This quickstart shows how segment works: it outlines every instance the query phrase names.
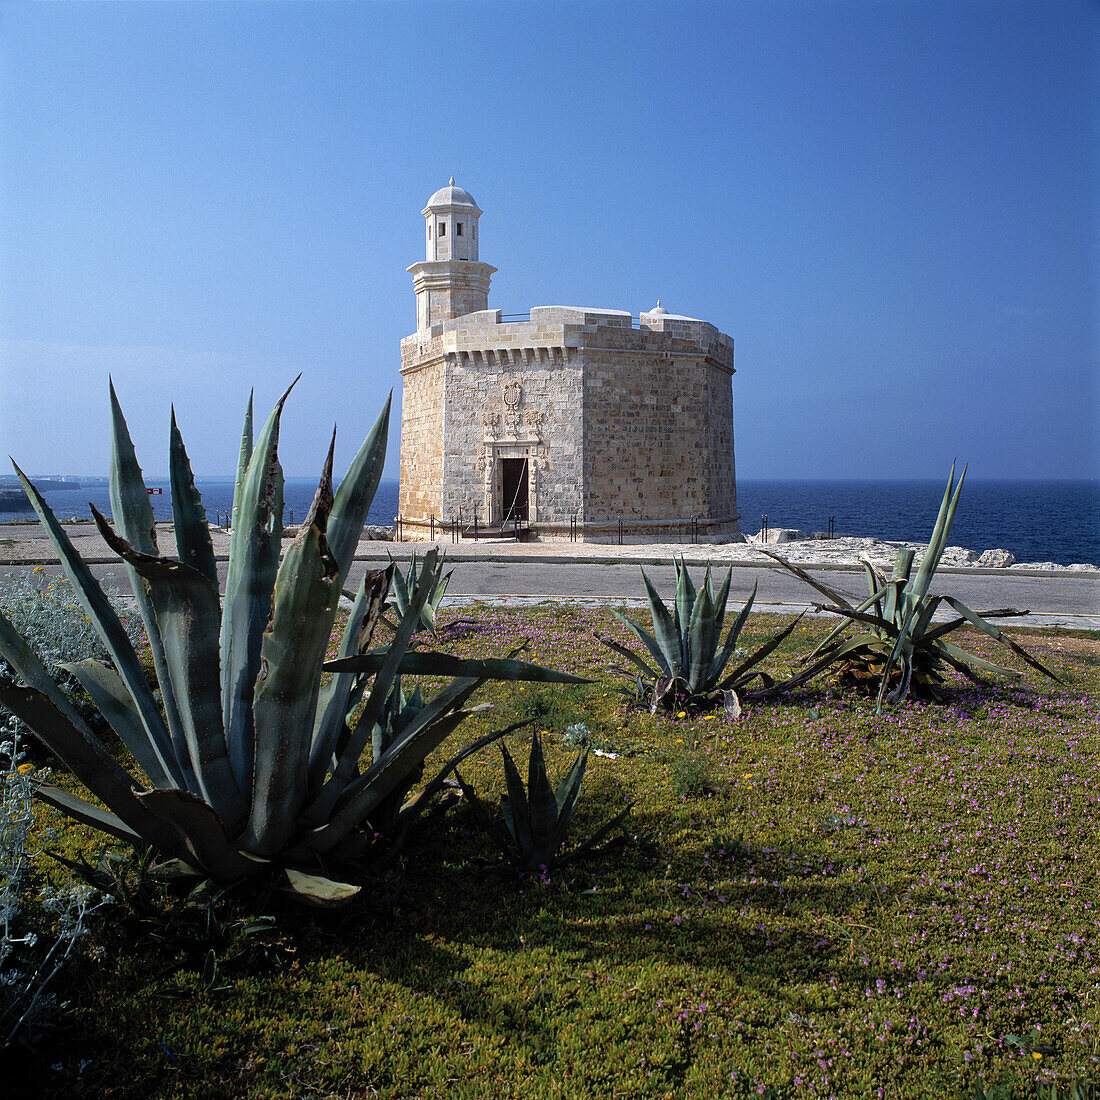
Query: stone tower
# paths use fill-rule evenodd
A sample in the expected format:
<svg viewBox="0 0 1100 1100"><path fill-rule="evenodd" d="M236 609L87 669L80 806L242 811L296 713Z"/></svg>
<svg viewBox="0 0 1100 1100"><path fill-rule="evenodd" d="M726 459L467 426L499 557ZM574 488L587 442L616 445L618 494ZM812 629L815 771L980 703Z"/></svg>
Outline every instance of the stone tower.
<svg viewBox="0 0 1100 1100"><path fill-rule="evenodd" d="M524 318L503 319L501 310L487 308L490 279L496 269L478 260L479 207L452 179L424 207L426 260L411 266L417 300L417 331L401 341L402 411L399 510L405 537L427 538L454 519L464 528L522 524L526 536L542 539L621 540L625 542L744 541L738 525L733 446L734 341L704 320L673 314L660 305L636 316L622 310L558 306L534 307Z"/></svg>
<svg viewBox="0 0 1100 1100"><path fill-rule="evenodd" d="M482 213L469 193L456 185L452 176L449 184L432 195L422 212L426 222L426 259L406 269L413 275L417 301L417 329L424 330L435 324L486 309L491 276L497 269L478 261L478 221Z"/></svg>

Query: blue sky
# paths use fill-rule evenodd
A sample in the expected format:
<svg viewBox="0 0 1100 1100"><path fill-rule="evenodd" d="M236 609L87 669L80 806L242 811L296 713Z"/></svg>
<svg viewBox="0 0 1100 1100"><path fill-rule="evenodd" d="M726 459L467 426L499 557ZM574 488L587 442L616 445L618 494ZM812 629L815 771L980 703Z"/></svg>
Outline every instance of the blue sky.
<svg viewBox="0 0 1100 1100"><path fill-rule="evenodd" d="M1097 166L1100 8L1090 2L768 1L719 3L0 4L0 449L32 472L107 472L107 374L113 375L146 471L166 470L169 402L173 401L197 474L231 472L249 387L264 413L299 370L304 373L285 415L281 457L290 476L318 472L334 420L339 424L338 462L346 463L392 386L399 398L398 342L416 326L409 264L423 258L423 203L451 174L481 205L481 259L498 267L489 304L515 314L544 303L669 310L708 319L737 340L736 457L739 477L944 477L953 457L969 462L971 477L1100 477ZM398 429L394 419L387 476L397 477Z"/></svg>

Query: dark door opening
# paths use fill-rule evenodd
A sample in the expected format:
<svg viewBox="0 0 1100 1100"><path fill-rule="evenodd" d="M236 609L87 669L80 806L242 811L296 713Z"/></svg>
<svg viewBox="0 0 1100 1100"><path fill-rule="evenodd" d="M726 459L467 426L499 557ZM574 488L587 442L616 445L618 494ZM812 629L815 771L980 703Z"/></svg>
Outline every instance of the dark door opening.
<svg viewBox="0 0 1100 1100"><path fill-rule="evenodd" d="M503 504L502 513L504 522L528 522L528 459L501 459L502 467L502 488Z"/></svg>

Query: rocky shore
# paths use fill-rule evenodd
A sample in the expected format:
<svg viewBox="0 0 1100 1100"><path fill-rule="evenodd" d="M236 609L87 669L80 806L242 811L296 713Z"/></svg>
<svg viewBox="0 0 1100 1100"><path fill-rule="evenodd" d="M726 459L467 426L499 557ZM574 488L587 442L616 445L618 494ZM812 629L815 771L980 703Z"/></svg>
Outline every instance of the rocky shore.
<svg viewBox="0 0 1100 1100"><path fill-rule="evenodd" d="M751 548L762 545L797 564L857 564L861 558L868 558L877 568L891 567L899 549L905 546L914 550L916 562L920 562L927 544L883 541L877 539L842 536L831 538L788 529L770 529L765 540L760 533L749 537L745 547L748 555L755 557ZM941 565L947 568L1018 569L1022 570L1096 572L1099 567L1086 563L1064 565L1052 562L1017 562L1011 551L1001 548L986 549L980 552L959 546L947 546L941 558Z"/></svg>

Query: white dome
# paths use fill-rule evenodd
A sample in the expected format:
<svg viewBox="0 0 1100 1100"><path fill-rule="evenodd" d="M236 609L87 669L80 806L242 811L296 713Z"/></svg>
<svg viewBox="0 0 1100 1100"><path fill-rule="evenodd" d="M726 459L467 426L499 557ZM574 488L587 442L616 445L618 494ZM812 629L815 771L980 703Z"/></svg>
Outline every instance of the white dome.
<svg viewBox="0 0 1100 1100"><path fill-rule="evenodd" d="M477 204L471 195L464 189L455 185L454 177L451 177L448 186L442 188L435 192L428 201L427 206L430 208L452 206L468 206L477 209Z"/></svg>

